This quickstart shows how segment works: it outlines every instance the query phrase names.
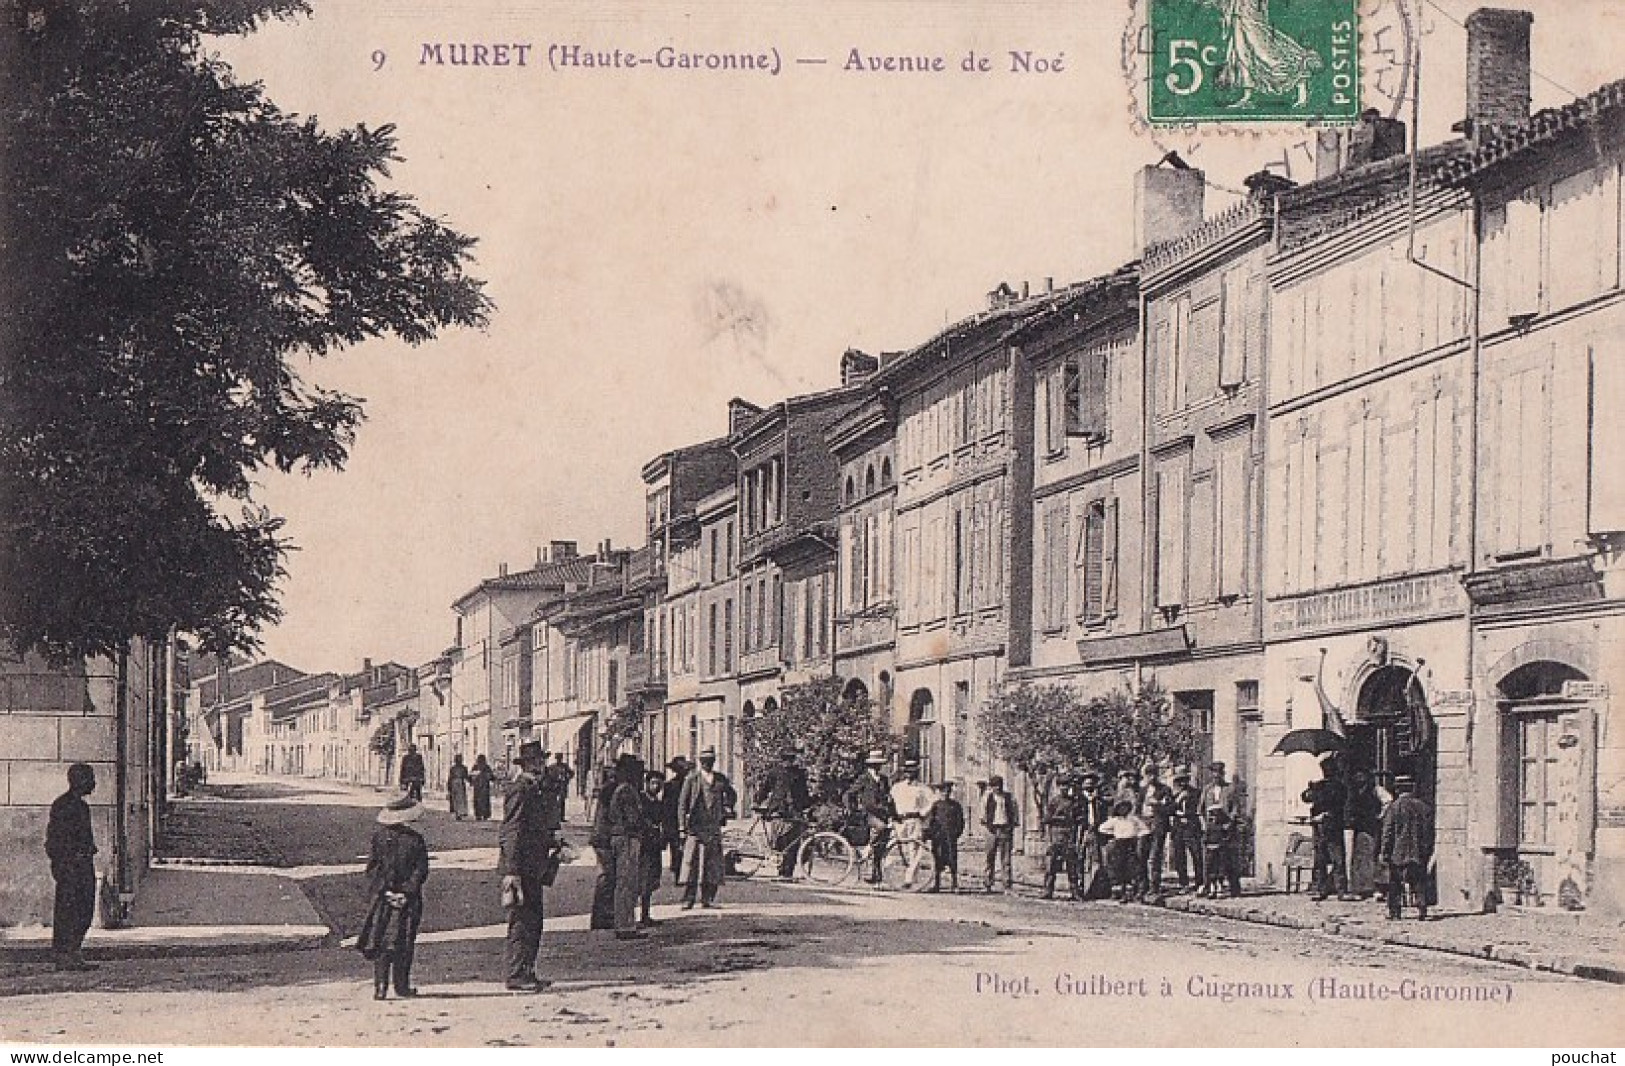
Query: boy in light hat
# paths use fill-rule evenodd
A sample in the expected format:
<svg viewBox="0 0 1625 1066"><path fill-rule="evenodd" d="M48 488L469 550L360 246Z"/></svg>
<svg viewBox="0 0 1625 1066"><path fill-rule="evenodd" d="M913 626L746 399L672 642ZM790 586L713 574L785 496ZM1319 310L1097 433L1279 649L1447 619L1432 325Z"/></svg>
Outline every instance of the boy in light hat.
<svg viewBox="0 0 1625 1066"><path fill-rule="evenodd" d="M408 793L391 802L379 813L366 872L371 905L356 944L364 956L374 962L374 999L386 1000L392 978L396 994L402 998L418 995L409 980L415 945L422 918L422 885L429 872L429 859L425 839L410 826L423 814L423 806Z"/></svg>

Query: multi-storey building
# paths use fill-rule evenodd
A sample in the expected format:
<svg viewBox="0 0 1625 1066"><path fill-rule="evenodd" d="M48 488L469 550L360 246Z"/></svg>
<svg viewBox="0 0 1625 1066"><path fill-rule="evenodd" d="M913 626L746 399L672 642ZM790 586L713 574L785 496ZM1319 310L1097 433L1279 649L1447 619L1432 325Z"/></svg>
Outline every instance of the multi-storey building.
<svg viewBox="0 0 1625 1066"><path fill-rule="evenodd" d="M696 663L692 647L694 594L698 586L699 501L736 482L737 460L724 437L664 453L644 465L647 544L644 554L635 555L628 571L628 588L644 597L646 653L628 662L628 693L643 701L647 713L643 755L650 765L661 766L678 754L691 756L688 721L677 707L697 690L685 681L684 700L668 699L670 674L692 675ZM730 430L761 412L758 408L736 398L729 407Z"/></svg>
<svg viewBox="0 0 1625 1066"><path fill-rule="evenodd" d="M607 539L585 565L582 581L570 583L559 596L546 599L535 611L535 626L546 630L545 644L560 651L559 657L543 656L551 668L556 663L562 674L547 686L559 695L551 702L544 728L548 748L564 757L576 772L578 789L589 790L599 768L618 754L610 719L626 711L625 681L629 656L642 645L643 606L641 595L629 594L625 583L629 550L615 549Z"/></svg>
<svg viewBox="0 0 1625 1066"><path fill-rule="evenodd" d="M1466 807L1462 894L1475 901L1494 891L1503 901L1619 912L1625 908L1625 747L1610 693L1623 682L1620 648L1625 646L1625 486L1608 458L1625 453L1625 422L1617 409L1625 391L1625 296L1622 292L1621 167L1625 149L1625 82L1616 82L1562 108L1527 117L1529 19L1515 12L1477 12L1470 20L1469 62L1499 76L1478 78L1503 90L1470 114L1473 154L1442 169L1446 184L1473 194L1477 292L1475 390L1459 445L1476 456L1476 473L1459 491L1473 506L1471 527L1462 530L1472 631L1464 718L1462 789L1447 800Z"/></svg>
<svg viewBox="0 0 1625 1066"><path fill-rule="evenodd" d="M1266 289L1264 263L1271 230L1270 198L1284 182L1265 173L1250 179L1247 198L1203 222L1203 174L1193 169L1145 168L1137 186L1141 232L1145 247L1140 270L1144 353L1142 459L1143 514L1141 632L1097 645L1092 653L1121 660L1149 673L1197 728L1201 746L1197 762L1224 761L1251 816L1257 784L1263 662L1259 568L1262 495L1258 490L1263 448ZM1254 852L1248 840L1237 849L1245 862Z"/></svg>
<svg viewBox="0 0 1625 1066"><path fill-rule="evenodd" d="M739 554L736 587L725 595L721 609L723 652L739 652L738 679L742 716L773 713L783 687L830 674L833 668L833 622L836 573L837 464L824 434L858 396L857 385L874 368L875 359L850 351L842 358L842 386L774 403L733 432L730 442L738 460ZM731 553L731 526L722 530Z"/></svg>
<svg viewBox="0 0 1625 1066"><path fill-rule="evenodd" d="M869 697L900 732L907 726L906 718L899 720L895 691L897 610L895 590L896 440L897 413L895 399L887 388L868 392L831 425L827 437L831 452L839 464L837 475L840 487L838 559L835 592L833 673L846 680L845 693L854 698ZM847 358L871 358L854 351Z"/></svg>

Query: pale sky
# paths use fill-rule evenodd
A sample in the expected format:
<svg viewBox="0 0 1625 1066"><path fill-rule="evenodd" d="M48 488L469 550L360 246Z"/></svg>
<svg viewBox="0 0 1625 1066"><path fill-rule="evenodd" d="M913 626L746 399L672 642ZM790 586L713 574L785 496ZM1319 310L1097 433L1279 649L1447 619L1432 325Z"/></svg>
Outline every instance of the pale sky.
<svg viewBox="0 0 1625 1066"><path fill-rule="evenodd" d="M550 0L313 0L314 17L221 43L221 53L287 111L316 115L326 126L395 124L404 159L393 177L426 211L479 238L476 268L498 306L488 331L453 331L416 351L390 341L367 344L304 367L307 379L365 397L368 418L344 472L262 479L256 498L284 517L296 545L284 586L285 623L265 635L265 652L305 670L357 670L363 657L418 665L445 649L454 634L450 603L504 563L521 570L550 539L642 543L642 464L661 451L721 434L730 396L762 403L836 384L841 351L905 349L979 307L997 282L1077 281L1132 260L1131 175L1173 147L1209 174L1209 213L1228 205L1244 177L1301 143L1302 133L1149 134L1136 128L1122 59L1129 0L624 2L588 5ZM1532 0L1535 70L1581 95L1625 72L1605 42L1625 42L1625 13L1615 0ZM1424 11L1423 143L1443 140L1462 111L1465 1ZM780 52L781 74L548 68L549 44L595 51ZM527 67L453 67L419 63L424 43L530 43ZM943 56L944 74L858 73L842 69L854 47L865 56ZM1010 74L1010 50L1063 59L1060 74ZM1397 24L1393 0L1363 0L1369 25ZM970 75L957 69L968 49L994 58L991 73ZM1536 77L1535 107L1565 103L1565 92Z"/></svg>

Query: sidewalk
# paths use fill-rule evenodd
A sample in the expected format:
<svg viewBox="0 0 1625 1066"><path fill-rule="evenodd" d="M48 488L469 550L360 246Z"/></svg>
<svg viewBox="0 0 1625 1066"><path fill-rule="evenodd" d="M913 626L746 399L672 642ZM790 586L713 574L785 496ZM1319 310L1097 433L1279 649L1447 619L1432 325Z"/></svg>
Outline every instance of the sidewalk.
<svg viewBox="0 0 1625 1066"><path fill-rule="evenodd" d="M1330 899L1317 904L1306 894L1271 891L1234 899L1206 899L1185 895L1167 897L1166 908L1185 913L1327 933L1369 941L1492 960L1516 966L1625 985L1625 927L1594 915L1506 910L1493 914L1453 912L1433 909L1427 922L1418 922L1411 907L1400 922L1387 920L1385 905L1373 901L1343 902Z"/></svg>
<svg viewBox="0 0 1625 1066"><path fill-rule="evenodd" d="M254 953L318 948L332 941L332 934L294 880L269 873L227 872L202 867L156 866L149 870L133 903L127 924L119 929L91 928L83 948L90 959L118 959ZM38 926L0 930L0 960L22 961L47 957L51 950L51 929Z"/></svg>

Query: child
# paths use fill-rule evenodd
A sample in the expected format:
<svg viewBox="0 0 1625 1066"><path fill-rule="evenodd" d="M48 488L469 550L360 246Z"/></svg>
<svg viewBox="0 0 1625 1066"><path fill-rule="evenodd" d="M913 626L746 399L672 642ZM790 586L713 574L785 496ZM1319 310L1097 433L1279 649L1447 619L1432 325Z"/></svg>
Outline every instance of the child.
<svg viewBox="0 0 1625 1066"><path fill-rule="evenodd" d="M951 891L958 892L958 841L965 828L964 807L952 797L953 782L943 781L936 786L937 796L926 817L925 833L931 847L934 869L934 884L927 892L940 892L943 870L947 869L951 874Z"/></svg>
<svg viewBox="0 0 1625 1066"><path fill-rule="evenodd" d="M415 944L422 917L422 885L429 872L429 858L424 838L409 825L423 814L423 806L407 795L389 804L377 816L379 827L374 833L366 872L371 905L356 944L365 957L374 961L374 999L386 999L392 978L396 995L409 998L418 994L409 981Z"/></svg>
<svg viewBox="0 0 1625 1066"><path fill-rule="evenodd" d="M1199 894L1218 899L1223 893L1229 877L1229 856L1232 825L1229 815L1221 808L1213 807L1208 810L1206 822L1203 832L1203 861L1204 885Z"/></svg>
<svg viewBox="0 0 1625 1066"><path fill-rule="evenodd" d="M1107 869L1112 885L1113 896L1120 904L1144 897L1144 867L1138 862L1139 838L1150 832L1144 821L1136 814L1134 801L1126 797L1115 800L1111 808L1111 816L1100 827L1100 834L1109 838L1105 851Z"/></svg>

